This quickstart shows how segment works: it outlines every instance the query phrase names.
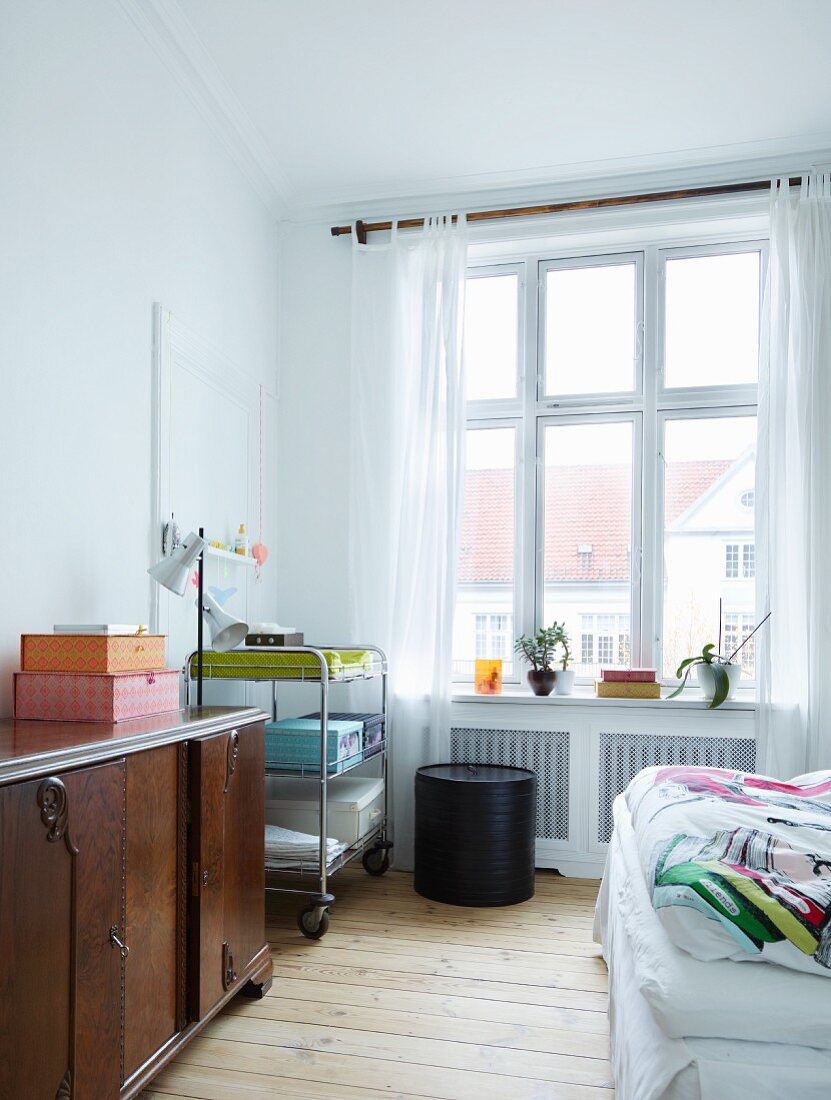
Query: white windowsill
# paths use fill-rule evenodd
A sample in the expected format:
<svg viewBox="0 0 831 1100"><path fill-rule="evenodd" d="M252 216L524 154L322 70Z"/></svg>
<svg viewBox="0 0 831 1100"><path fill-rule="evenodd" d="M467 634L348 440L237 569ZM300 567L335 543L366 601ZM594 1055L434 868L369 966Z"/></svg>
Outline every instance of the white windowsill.
<svg viewBox="0 0 831 1100"><path fill-rule="evenodd" d="M474 693L466 684L454 684L452 699L453 703L477 703L487 705L500 704L546 706L576 706L615 707L684 710L709 710L709 704L696 689L689 689L674 699L597 698L592 686L584 684L575 685L573 693L569 696L555 695L540 697L534 695L529 688L523 688L516 684L505 685L501 695L483 695ZM733 698L724 702L716 711L755 711L757 707L755 690L751 688L740 689ZM668 695L672 688L663 688Z"/></svg>

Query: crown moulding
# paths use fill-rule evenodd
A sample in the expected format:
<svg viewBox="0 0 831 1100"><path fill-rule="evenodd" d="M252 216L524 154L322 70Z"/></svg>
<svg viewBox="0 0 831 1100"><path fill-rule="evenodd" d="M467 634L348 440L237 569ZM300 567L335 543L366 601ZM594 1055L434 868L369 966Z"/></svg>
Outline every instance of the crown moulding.
<svg viewBox="0 0 831 1100"><path fill-rule="evenodd" d="M291 189L288 179L243 106L229 85L188 19L175 0L116 0L120 5L176 80L200 115L244 175L268 210L278 220L285 216L290 205Z"/></svg>
<svg viewBox="0 0 831 1100"><path fill-rule="evenodd" d="M531 205L535 203L579 200L601 196L725 184L783 174L796 174L831 161L831 133L798 140L785 139L626 158L620 158L443 179L426 179L377 187L307 190L304 202L291 204L291 215L296 222L378 220L391 214L401 218L438 210L483 209L495 206Z"/></svg>

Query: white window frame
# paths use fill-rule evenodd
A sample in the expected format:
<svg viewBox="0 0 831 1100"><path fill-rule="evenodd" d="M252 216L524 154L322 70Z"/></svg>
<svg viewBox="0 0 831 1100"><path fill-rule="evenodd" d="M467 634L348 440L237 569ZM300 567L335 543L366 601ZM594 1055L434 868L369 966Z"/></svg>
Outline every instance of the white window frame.
<svg viewBox="0 0 831 1100"><path fill-rule="evenodd" d="M467 420L502 418L515 418L522 415L525 382L526 336L525 316L526 310L526 263L519 261L514 262L484 265L469 268L466 277L470 279L512 274L517 276L517 355L516 359L517 369L515 397L484 400L472 400L467 403Z"/></svg>
<svg viewBox="0 0 831 1100"><path fill-rule="evenodd" d="M630 650L633 660L640 661L640 644L634 654L635 639L640 637L640 600L637 595L640 588L639 563L641 559L643 522L642 513L642 496L637 489L643 478L642 413L634 411L577 413L570 406L560 414L548 409L546 404L546 412L537 416L537 431L538 435L536 467L537 472L535 573L536 577L535 606L538 610L537 617L540 622L545 604L545 532L544 528L545 502L544 437L547 426L564 426L596 424L631 423L632 441L632 491L630 537L630 578L629 582ZM595 613L595 652L598 632ZM572 624L571 629L572 637L577 631Z"/></svg>
<svg viewBox="0 0 831 1100"><path fill-rule="evenodd" d="M655 321L655 329L657 337L657 373L659 385L659 403L675 402L682 404L689 402L699 407L704 401L719 406L740 403L756 403L757 384L728 384L720 386L686 387L670 387L665 384L665 370L666 264L668 260L706 257L759 251L761 255L759 295L760 339L763 292L767 261L767 242L762 240L750 241L738 241L659 248L657 315Z"/></svg>
<svg viewBox="0 0 831 1100"><path fill-rule="evenodd" d="M524 625L526 617L523 595L525 590L524 559L522 547L524 525L523 458L523 426L521 417L515 414L511 416L496 416L481 418L467 418L465 430L497 430L501 428L514 428L514 525L513 544L514 566L514 590L511 612L515 636L527 631ZM503 683L519 683L521 670L518 658L513 657L513 674L503 676ZM495 400L491 402L468 402L468 408L479 408L484 404L503 407L506 403ZM453 682L472 683L471 677L454 671Z"/></svg>
<svg viewBox="0 0 831 1100"><path fill-rule="evenodd" d="M553 409L575 406L583 407L598 402L605 404L630 402L638 405L643 398L644 382L643 358L644 304L644 253L640 251L632 252L616 252L540 261L538 270L539 302L538 346L539 350L538 375L538 392L540 402ZM608 391L603 393L565 394L548 393L546 389L546 344L545 321L547 313L547 276L550 271L563 270L579 270L594 267L625 266L632 264L635 268L633 374L633 389L621 391Z"/></svg>
<svg viewBox="0 0 831 1100"><path fill-rule="evenodd" d="M469 267L468 278L513 272L518 275L517 399L468 402L467 428L515 426L516 444L514 634L533 633L540 626L544 603L544 532L542 448L547 423L576 424L629 420L633 422L633 478L629 639L631 664L653 666L662 671L664 494L663 443L666 420L718 416L757 416L757 385L666 387L664 377L666 262L670 259L754 251L760 253L760 314L768 251L767 239L713 231L711 239L651 240L633 249L629 233L626 247L592 246L548 250L526 242L505 262L477 262ZM636 262L635 387L632 392L574 395L548 395L545 391L545 360L544 335L546 278L548 270ZM572 623L575 663L579 663L581 626ZM521 662L515 661L514 683L522 678Z"/></svg>
<svg viewBox="0 0 831 1100"><path fill-rule="evenodd" d="M659 449L657 469L656 526L656 540L660 544L656 551L656 562L660 563L661 568L655 576L655 582L652 588L656 611L655 628L655 667L660 675L663 668L663 594L664 588L663 565L663 543L665 524L664 494L665 486L663 452ZM667 422L684 419L696 420L718 418L757 417L757 405L753 404L716 406L705 404L692 408L665 408L658 412L658 446L662 448ZM742 539L728 534L722 545L737 542L739 546L739 575L735 578L726 578L726 553L722 562L722 579L741 582L741 551ZM663 681L667 683L678 682L663 676ZM758 609L758 590L756 606Z"/></svg>

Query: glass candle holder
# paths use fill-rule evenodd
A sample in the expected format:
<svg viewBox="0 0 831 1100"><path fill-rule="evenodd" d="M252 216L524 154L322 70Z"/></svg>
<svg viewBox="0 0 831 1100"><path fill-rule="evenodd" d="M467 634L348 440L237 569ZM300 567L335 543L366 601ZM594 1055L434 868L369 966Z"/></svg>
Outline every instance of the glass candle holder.
<svg viewBox="0 0 831 1100"><path fill-rule="evenodd" d="M474 693L488 695L497 695L502 693L502 659L477 659L475 663L474 684Z"/></svg>

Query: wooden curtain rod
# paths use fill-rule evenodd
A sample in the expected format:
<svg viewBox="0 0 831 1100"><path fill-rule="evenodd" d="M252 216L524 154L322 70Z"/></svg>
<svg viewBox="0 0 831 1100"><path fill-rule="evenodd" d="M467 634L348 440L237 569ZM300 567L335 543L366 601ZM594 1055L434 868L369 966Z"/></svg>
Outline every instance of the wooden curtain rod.
<svg viewBox="0 0 831 1100"><path fill-rule="evenodd" d="M467 214L467 221L471 223L522 217L538 216L568 212L717 196L764 190L771 188L771 179L720 185L653 193L581 200L524 207L471 212ZM392 228L392 221L364 222L357 219L355 227L359 243L365 244L369 232L387 231ZM398 226L403 229L420 228L424 226L424 218L399 219ZM352 234L352 225L331 226L331 234L335 237ZM790 177L789 186L798 186L801 182L801 177Z"/></svg>

